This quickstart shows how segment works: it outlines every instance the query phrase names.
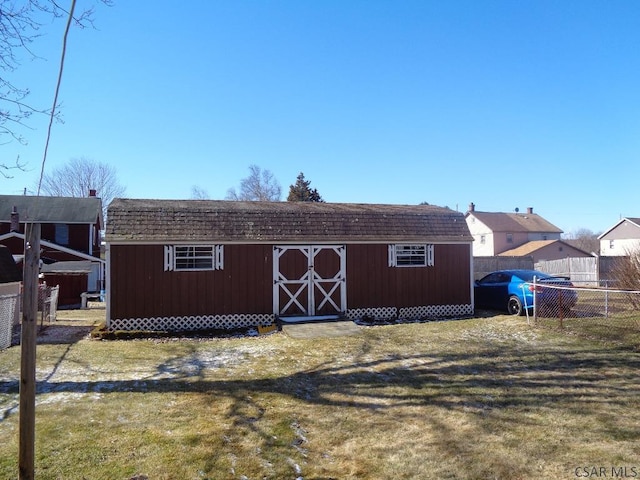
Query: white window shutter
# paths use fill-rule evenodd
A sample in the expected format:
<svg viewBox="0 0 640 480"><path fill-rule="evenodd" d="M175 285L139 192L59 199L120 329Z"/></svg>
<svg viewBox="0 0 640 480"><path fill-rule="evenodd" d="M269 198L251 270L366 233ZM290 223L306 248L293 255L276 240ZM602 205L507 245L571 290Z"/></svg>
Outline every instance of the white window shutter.
<svg viewBox="0 0 640 480"><path fill-rule="evenodd" d="M427 246L427 266L434 266L435 262L434 255L434 246L435 245L431 244Z"/></svg>
<svg viewBox="0 0 640 480"><path fill-rule="evenodd" d="M224 268L224 249L223 245L216 245L215 248L215 260L214 269L219 270L223 270Z"/></svg>
<svg viewBox="0 0 640 480"><path fill-rule="evenodd" d="M174 262L173 261L173 246L164 246L164 271L172 271L173 269Z"/></svg>
<svg viewBox="0 0 640 480"><path fill-rule="evenodd" d="M391 267L395 267L396 265L396 246L394 245L389 245L388 248L388 266Z"/></svg>

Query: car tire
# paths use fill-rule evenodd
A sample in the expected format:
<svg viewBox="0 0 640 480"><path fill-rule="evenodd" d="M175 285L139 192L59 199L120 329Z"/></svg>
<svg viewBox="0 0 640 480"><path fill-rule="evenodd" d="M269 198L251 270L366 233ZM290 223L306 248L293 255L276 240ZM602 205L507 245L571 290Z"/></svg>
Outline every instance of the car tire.
<svg viewBox="0 0 640 480"><path fill-rule="evenodd" d="M515 316L522 315L524 311L522 303L518 297L514 295L509 298L507 306L508 313Z"/></svg>

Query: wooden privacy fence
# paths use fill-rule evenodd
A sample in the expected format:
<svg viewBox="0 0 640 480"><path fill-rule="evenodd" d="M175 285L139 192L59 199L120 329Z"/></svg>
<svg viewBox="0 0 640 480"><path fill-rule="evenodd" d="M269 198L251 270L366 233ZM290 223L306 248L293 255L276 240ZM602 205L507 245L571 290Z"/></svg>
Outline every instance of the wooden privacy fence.
<svg viewBox="0 0 640 480"><path fill-rule="evenodd" d="M476 280L481 278L491 272L500 270L521 269L525 269L530 270L534 268L533 258L531 256L515 257L509 257L494 256L490 257L473 257L474 271L474 279Z"/></svg>
<svg viewBox="0 0 640 480"><path fill-rule="evenodd" d="M554 275L561 275L570 277L571 281L584 285L591 285L596 286L609 284L612 280L612 272L616 262L618 261L620 257L604 257L575 257L546 261L540 261L534 264L534 269Z"/></svg>
<svg viewBox="0 0 640 480"><path fill-rule="evenodd" d="M599 280L598 269L598 259L595 257L578 257L574 258L566 258L555 260L536 262L535 269L549 274L567 276L573 281L585 284L590 284L597 285Z"/></svg>
<svg viewBox="0 0 640 480"><path fill-rule="evenodd" d="M602 286L611 285L613 278L612 273L616 263L622 257L574 257L555 260L534 262L531 256L513 257L491 256L493 257L474 257L474 279L479 279L491 272L499 270L520 269L534 269L549 274L567 276L574 282L585 285Z"/></svg>

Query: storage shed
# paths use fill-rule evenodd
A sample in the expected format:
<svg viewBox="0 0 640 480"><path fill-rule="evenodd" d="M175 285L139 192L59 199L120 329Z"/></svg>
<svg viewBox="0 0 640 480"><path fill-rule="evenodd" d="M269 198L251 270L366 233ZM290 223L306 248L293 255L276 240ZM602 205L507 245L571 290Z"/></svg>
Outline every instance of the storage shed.
<svg viewBox="0 0 640 480"><path fill-rule="evenodd" d="M269 324L278 319L302 318L309 320L337 316L352 319L364 317L383 318L440 318L470 315L473 311L472 260L471 236L463 214L445 208L427 205L390 205L290 202L237 202L233 201L116 199L109 205L106 235L107 251L107 324L111 330L177 330L228 329Z"/></svg>

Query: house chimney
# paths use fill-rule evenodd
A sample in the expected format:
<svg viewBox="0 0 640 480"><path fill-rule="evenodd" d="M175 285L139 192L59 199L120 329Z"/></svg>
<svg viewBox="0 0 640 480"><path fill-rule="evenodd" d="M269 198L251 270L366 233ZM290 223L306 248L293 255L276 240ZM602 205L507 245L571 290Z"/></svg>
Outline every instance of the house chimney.
<svg viewBox="0 0 640 480"><path fill-rule="evenodd" d="M17 211L17 207L13 205L13 209L10 215L10 231L13 232L18 232L19 230L19 215Z"/></svg>
<svg viewBox="0 0 640 480"><path fill-rule="evenodd" d="M469 205L468 210L470 212L475 212L475 205L472 201Z"/></svg>
<svg viewBox="0 0 640 480"><path fill-rule="evenodd" d="M89 192L89 197L96 197L96 189L90 189Z"/></svg>
<svg viewBox="0 0 640 480"><path fill-rule="evenodd" d="M528 207L527 210L527 214L533 214L533 207Z"/></svg>

